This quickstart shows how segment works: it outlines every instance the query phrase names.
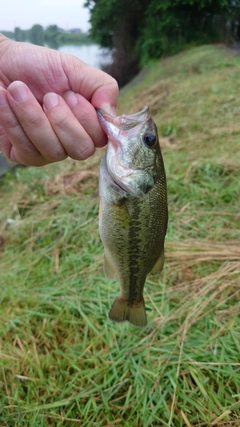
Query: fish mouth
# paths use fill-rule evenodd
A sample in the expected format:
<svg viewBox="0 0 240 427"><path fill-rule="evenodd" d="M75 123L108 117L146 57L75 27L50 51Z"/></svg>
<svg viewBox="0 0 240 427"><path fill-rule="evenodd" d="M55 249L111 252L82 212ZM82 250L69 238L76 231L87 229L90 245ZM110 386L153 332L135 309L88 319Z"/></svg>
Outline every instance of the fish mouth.
<svg viewBox="0 0 240 427"><path fill-rule="evenodd" d="M133 197L141 197L150 191L155 183L155 181L151 173L145 169L141 169L135 168L121 162L121 147L129 140L136 138L141 131L146 122L147 122L151 119L148 106L146 106L140 111L133 114L119 116L115 117L101 109L96 109L97 115L102 128L109 138L106 155L106 166L112 181L112 184L122 193L124 197L132 196ZM119 150L120 155L116 154Z"/></svg>
<svg viewBox="0 0 240 427"><path fill-rule="evenodd" d="M149 107L145 106L142 110L136 113L131 114L127 115L117 116L115 117L101 109L96 109L97 115L100 123L104 130L107 134L115 129L122 130L129 130L145 122L150 119Z"/></svg>
<svg viewBox="0 0 240 427"><path fill-rule="evenodd" d="M107 150L107 155L106 166L110 177L114 186L116 186L120 192L124 193L125 197L129 196L134 197L141 197L147 194L153 187L155 183L156 178L152 172L148 168L140 169L129 168L122 163L118 157L117 162L115 154L116 153L116 148L113 144L109 144Z"/></svg>

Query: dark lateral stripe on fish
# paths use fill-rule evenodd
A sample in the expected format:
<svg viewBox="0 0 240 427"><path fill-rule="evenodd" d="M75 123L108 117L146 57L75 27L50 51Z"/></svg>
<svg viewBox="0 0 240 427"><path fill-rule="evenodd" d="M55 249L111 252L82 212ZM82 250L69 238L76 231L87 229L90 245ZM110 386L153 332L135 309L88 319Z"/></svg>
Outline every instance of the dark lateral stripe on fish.
<svg viewBox="0 0 240 427"><path fill-rule="evenodd" d="M133 304L141 300L138 294L142 293L142 289L139 288L144 286L145 278L143 278L141 285L139 282L139 267L140 269L139 262L139 254L141 250L142 239L141 235L142 235L141 225L139 204L134 205L134 212L132 216L132 225L129 229L129 241L136 243L130 246L128 253L129 257L132 261L130 264L129 290L129 298L128 303Z"/></svg>

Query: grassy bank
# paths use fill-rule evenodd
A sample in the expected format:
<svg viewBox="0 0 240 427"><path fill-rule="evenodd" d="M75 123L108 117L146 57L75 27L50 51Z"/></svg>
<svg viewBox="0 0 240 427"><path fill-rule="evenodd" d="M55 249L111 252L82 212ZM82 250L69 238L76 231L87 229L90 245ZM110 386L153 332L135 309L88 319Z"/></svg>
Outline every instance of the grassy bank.
<svg viewBox="0 0 240 427"><path fill-rule="evenodd" d="M144 289L149 325L142 330L128 324L115 324L107 319L107 312L118 291L118 282L107 282L102 271L103 249L98 232L98 170L101 151L84 163L69 160L43 168L20 168L6 176L0 183L0 278L1 288L0 335L0 427L39 426L123 427L182 426L240 426L240 290L240 148L240 56L220 46L207 46L190 50L152 65L141 83L123 92L119 102L118 114L134 112L148 104L158 126L167 175L170 219L166 245L166 261L163 275L149 278Z"/></svg>

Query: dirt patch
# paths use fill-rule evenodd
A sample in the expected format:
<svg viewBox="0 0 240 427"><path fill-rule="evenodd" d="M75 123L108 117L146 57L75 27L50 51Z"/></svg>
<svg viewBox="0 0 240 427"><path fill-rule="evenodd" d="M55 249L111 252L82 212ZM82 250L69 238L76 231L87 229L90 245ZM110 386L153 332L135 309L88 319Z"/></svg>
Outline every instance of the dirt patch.
<svg viewBox="0 0 240 427"><path fill-rule="evenodd" d="M50 195L65 194L82 194L86 191L93 187L97 189L98 181L99 171L97 167L92 167L92 168L81 170L83 169L72 171L73 172L66 171L57 175L54 179L49 182L46 182L46 194Z"/></svg>

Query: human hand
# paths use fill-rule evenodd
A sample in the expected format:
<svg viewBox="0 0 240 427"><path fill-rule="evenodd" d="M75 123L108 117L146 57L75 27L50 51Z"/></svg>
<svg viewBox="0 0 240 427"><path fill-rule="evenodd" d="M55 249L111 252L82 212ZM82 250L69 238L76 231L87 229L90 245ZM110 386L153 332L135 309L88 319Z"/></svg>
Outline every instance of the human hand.
<svg viewBox="0 0 240 427"><path fill-rule="evenodd" d="M113 113L117 104L118 89L116 81L107 74L86 64L75 57L49 49L25 43L12 42L0 34L0 149L9 160L28 165L39 166L64 159L68 156L78 160L84 160L93 154L96 148L106 145L107 139L98 121L95 108L101 108L108 112Z"/></svg>

